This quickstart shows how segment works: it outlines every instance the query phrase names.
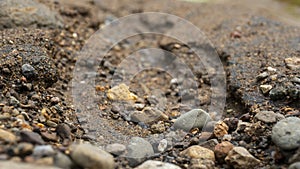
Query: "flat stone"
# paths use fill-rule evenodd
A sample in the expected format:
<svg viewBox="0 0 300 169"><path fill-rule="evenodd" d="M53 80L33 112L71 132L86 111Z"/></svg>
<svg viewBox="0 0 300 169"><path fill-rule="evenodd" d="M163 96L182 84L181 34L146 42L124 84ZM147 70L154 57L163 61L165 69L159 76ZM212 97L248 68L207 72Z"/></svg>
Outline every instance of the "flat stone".
<svg viewBox="0 0 300 169"><path fill-rule="evenodd" d="M130 92L129 87L125 84L122 83L122 84L112 87L114 88L109 89L107 93L106 93L108 98L111 100L115 100L128 101L134 101L138 99L138 97L134 94Z"/></svg>
<svg viewBox="0 0 300 169"><path fill-rule="evenodd" d="M180 167L173 164L159 161L149 160L147 161L135 168L136 169L181 169Z"/></svg>
<svg viewBox="0 0 300 169"><path fill-rule="evenodd" d="M102 150L97 147L93 146L89 144L80 144L78 145L72 145L71 148L71 154L70 154L73 161L78 165L84 168L95 169L114 169L115 165L114 159L112 155Z"/></svg>
<svg viewBox="0 0 300 169"><path fill-rule="evenodd" d="M296 117L289 117L287 118L282 120L276 123L272 130L272 141L278 146L282 149L286 150L290 150L298 148L300 145L300 119Z"/></svg>
<svg viewBox="0 0 300 169"><path fill-rule="evenodd" d="M254 157L243 147L234 147L228 154L225 159L225 160L228 164L232 166L236 169L240 169L251 168L257 167L260 163L260 160L259 160Z"/></svg>
<svg viewBox="0 0 300 169"><path fill-rule="evenodd" d="M1 129L0 130L0 140L10 143L12 143L16 142L16 136L12 133L8 131Z"/></svg>
<svg viewBox="0 0 300 169"><path fill-rule="evenodd" d="M126 146L122 144L114 143L115 144L110 144L106 146L105 150L110 153L116 155L120 155L126 151Z"/></svg>
<svg viewBox="0 0 300 169"><path fill-rule="evenodd" d="M130 117L131 121L139 123L140 122L142 122L146 124L151 124L158 121L164 121L168 120L168 116L166 115L161 111L155 108L149 107L147 107L142 110L144 111L135 111L130 114Z"/></svg>
<svg viewBox="0 0 300 169"><path fill-rule="evenodd" d="M263 94L265 94L270 93L268 92L272 89L272 85L260 85L260 90L261 90Z"/></svg>
<svg viewBox="0 0 300 169"><path fill-rule="evenodd" d="M182 156L195 159L207 159L213 161L215 161L215 156L213 151L209 149L202 147L198 145L193 145L195 146L192 146L181 152L180 151L180 156Z"/></svg>
<svg viewBox="0 0 300 169"><path fill-rule="evenodd" d="M28 131L21 131L20 133L21 139L22 141L27 142L34 144L40 144L38 145L45 144L44 140L42 139L40 135L34 132Z"/></svg>
<svg viewBox="0 0 300 169"><path fill-rule="evenodd" d="M280 114L275 113L272 111L260 111L262 112L258 112L255 116L254 118L257 120L267 123L273 123L279 120L284 119L284 116Z"/></svg>
<svg viewBox="0 0 300 169"><path fill-rule="evenodd" d="M181 129L185 131L189 131L193 128L197 128L202 129L206 124L206 123L210 121L211 119L208 113L201 109L194 109L182 115L178 118L176 120L174 123L174 128L177 129Z"/></svg>

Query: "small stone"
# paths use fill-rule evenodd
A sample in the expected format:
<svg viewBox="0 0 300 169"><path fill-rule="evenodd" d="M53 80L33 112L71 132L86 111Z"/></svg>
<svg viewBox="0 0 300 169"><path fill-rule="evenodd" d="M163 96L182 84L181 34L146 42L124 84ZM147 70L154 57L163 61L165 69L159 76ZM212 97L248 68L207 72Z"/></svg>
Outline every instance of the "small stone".
<svg viewBox="0 0 300 169"><path fill-rule="evenodd" d="M267 72L263 72L259 74L256 78L258 81L262 80L268 77L269 75L269 73Z"/></svg>
<svg viewBox="0 0 300 169"><path fill-rule="evenodd" d="M234 146L229 142L228 141L224 141L220 143L215 146L214 152L217 160L221 162L223 162L226 156L228 155L229 151L231 151L232 150Z"/></svg>
<svg viewBox="0 0 300 169"><path fill-rule="evenodd" d="M58 140L57 135L54 133L45 132L41 132L41 135L44 140L49 141L54 141L54 142Z"/></svg>
<svg viewBox="0 0 300 169"><path fill-rule="evenodd" d="M58 152L54 157L54 165L61 168L66 169L70 169L74 168L74 165L71 159L66 155L60 152Z"/></svg>
<svg viewBox="0 0 300 169"><path fill-rule="evenodd" d="M32 154L34 146L32 144L28 143L19 143L16 148L14 152L14 154L22 157Z"/></svg>
<svg viewBox="0 0 300 169"><path fill-rule="evenodd" d="M35 164L42 165L52 166L54 164L54 160L53 157L42 157L44 158L39 158L34 161Z"/></svg>
<svg viewBox="0 0 300 169"><path fill-rule="evenodd" d="M216 139L210 139L206 141L199 144L201 147L207 148L211 150L214 150L215 146L218 144L218 140Z"/></svg>
<svg viewBox="0 0 300 169"><path fill-rule="evenodd" d="M128 161L130 166L133 167L143 162L146 158L147 157L154 155L154 151L152 146L149 142L142 138L138 137L132 137L127 147L128 152L126 155L126 157Z"/></svg>
<svg viewBox="0 0 300 169"><path fill-rule="evenodd" d="M213 151L209 149L196 145L192 146L181 152L180 151L180 156L182 156L195 159L207 159L213 161L215 161L215 156Z"/></svg>
<svg viewBox="0 0 300 169"><path fill-rule="evenodd" d="M164 123L160 121L159 123L156 123L152 125L151 125L150 129L151 128L152 133L163 133L166 129Z"/></svg>
<svg viewBox="0 0 300 169"><path fill-rule="evenodd" d="M284 119L284 116L280 114L275 113L272 111L263 111L259 112L253 117L257 120L267 123L273 123L279 120Z"/></svg>
<svg viewBox="0 0 300 169"><path fill-rule="evenodd" d="M194 169L213 169L215 168L215 164L214 161L205 159L191 159L191 166L189 166L189 168Z"/></svg>
<svg viewBox="0 0 300 169"><path fill-rule="evenodd" d="M300 78L296 77L292 78L291 81L295 83L300 84Z"/></svg>
<svg viewBox="0 0 300 169"><path fill-rule="evenodd" d="M138 97L134 94L129 91L129 87L125 84L123 84L123 83L119 85L112 88L108 90L107 95L107 97L111 100L117 100L130 101L134 101L138 99Z"/></svg>
<svg viewBox="0 0 300 169"><path fill-rule="evenodd" d="M102 150L97 147L93 146L89 144L78 144L80 145L75 145L71 146L71 157L75 163L83 168L96 169L114 169L115 165L114 159L113 156L106 152Z"/></svg>
<svg viewBox="0 0 300 169"><path fill-rule="evenodd" d="M228 154L225 159L225 160L228 164L232 166L236 169L241 169L258 167L260 163L260 160L259 160L254 157L243 147L234 147Z"/></svg>
<svg viewBox="0 0 300 169"><path fill-rule="evenodd" d="M174 124L174 128L177 129L181 129L185 131L189 131L193 128L197 128L202 129L211 119L208 113L201 109L194 109L184 114L177 118Z"/></svg>
<svg viewBox="0 0 300 169"><path fill-rule="evenodd" d="M166 115L161 111L155 108L149 107L147 107L142 110L144 111L135 111L131 113L130 117L131 121L139 123L140 122L142 122L146 124L151 124L158 121L164 121L168 120L168 116Z"/></svg>
<svg viewBox="0 0 300 169"><path fill-rule="evenodd" d="M222 141L231 141L232 139L232 135L228 134L227 134L223 136Z"/></svg>
<svg viewBox="0 0 300 169"><path fill-rule="evenodd" d="M159 161L149 160L147 161L135 168L133 169L181 169L180 167L173 164Z"/></svg>
<svg viewBox="0 0 300 169"><path fill-rule="evenodd" d="M1 129L0 130L0 140L8 143L12 143L16 142L16 138L17 139L15 135L12 133L8 131Z"/></svg>
<svg viewBox="0 0 300 169"><path fill-rule="evenodd" d="M285 61L287 68L291 69L292 70L296 70L300 69L300 58L298 57L289 57L291 58L286 58Z"/></svg>
<svg viewBox="0 0 300 169"><path fill-rule="evenodd" d="M29 64L23 64L22 67L22 73L27 79L31 79L36 77L37 74L35 68L33 67Z"/></svg>
<svg viewBox="0 0 300 169"><path fill-rule="evenodd" d="M51 103L56 104L60 102L60 98L58 97L52 97L50 100Z"/></svg>
<svg viewBox="0 0 300 169"><path fill-rule="evenodd" d="M9 102L11 106L17 107L20 103L20 101L14 97L12 95L10 98L10 102Z"/></svg>
<svg viewBox="0 0 300 169"><path fill-rule="evenodd" d="M159 142L158 147L159 148L157 148L159 152L164 152L166 149L168 145L168 141L165 139L163 139Z"/></svg>
<svg viewBox="0 0 300 169"><path fill-rule="evenodd" d="M28 131L22 131L20 132L21 140L24 142L28 142L33 144L37 144L42 145L40 144L45 144L44 140L42 139L40 135L34 132Z"/></svg>
<svg viewBox="0 0 300 169"><path fill-rule="evenodd" d="M66 140L64 139L71 140L72 138L71 128L67 125L68 124L63 123L62 124L58 124L56 128L56 131L58 135L59 136L63 139Z"/></svg>
<svg viewBox="0 0 300 169"><path fill-rule="evenodd" d="M300 162L296 162L292 164L287 168L290 169L300 169Z"/></svg>
<svg viewBox="0 0 300 169"><path fill-rule="evenodd" d="M229 128L225 122L221 121L220 121L216 123L214 127L214 131L213 131L215 136L218 137L222 137L226 134L228 134L228 130Z"/></svg>
<svg viewBox="0 0 300 169"><path fill-rule="evenodd" d="M282 120L276 123L272 130L272 141L283 150L292 150L298 148L300 145L300 119L296 117L289 117L287 118Z"/></svg>
<svg viewBox="0 0 300 169"><path fill-rule="evenodd" d="M270 93L268 92L272 89L272 85L260 85L260 90L261 90L263 94L265 94Z"/></svg>
<svg viewBox="0 0 300 169"><path fill-rule="evenodd" d="M115 144L110 144L106 146L105 150L110 153L118 156L125 152L126 150L126 146L122 144L114 143Z"/></svg>
<svg viewBox="0 0 300 169"><path fill-rule="evenodd" d="M39 146L35 146L33 152L33 156L35 157L39 157L52 156L56 153L52 147L51 145L43 145Z"/></svg>
<svg viewBox="0 0 300 169"><path fill-rule="evenodd" d="M270 72L274 72L278 71L274 68L269 66L268 68L267 66L267 70Z"/></svg>

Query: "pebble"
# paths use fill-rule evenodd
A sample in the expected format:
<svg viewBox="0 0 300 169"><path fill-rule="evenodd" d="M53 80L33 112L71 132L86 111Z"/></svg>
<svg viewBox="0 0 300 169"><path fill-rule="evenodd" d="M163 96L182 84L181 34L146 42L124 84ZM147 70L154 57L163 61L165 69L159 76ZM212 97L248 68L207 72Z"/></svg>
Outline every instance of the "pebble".
<svg viewBox="0 0 300 169"><path fill-rule="evenodd" d="M184 114L177 118L175 122L174 123L174 128L177 129L181 129L185 131L189 131L193 128L197 128L201 129L205 126L207 122L211 120L211 119L208 113L201 109L194 109Z"/></svg>
<svg viewBox="0 0 300 169"><path fill-rule="evenodd" d="M259 112L253 117L257 120L267 123L273 123L279 120L284 119L284 116L280 114L275 113L272 111L261 111Z"/></svg>
<svg viewBox="0 0 300 169"><path fill-rule="evenodd" d="M56 128L56 131L58 135L59 136L63 139L65 140L66 139L71 140L72 138L71 128L69 127L70 126L64 123L60 123L62 124L58 124Z"/></svg>
<svg viewBox="0 0 300 169"><path fill-rule="evenodd" d="M287 168L290 169L300 169L300 162L296 162L292 164Z"/></svg>
<svg viewBox="0 0 300 169"><path fill-rule="evenodd" d="M70 158L66 155L60 152L58 152L54 157L54 165L63 169L70 169L74 168L74 164Z"/></svg>
<svg viewBox="0 0 300 169"><path fill-rule="evenodd" d="M272 141L283 150L290 150L298 148L300 145L300 119L296 117L289 117L287 118L282 120L276 123L272 130Z"/></svg>
<svg viewBox="0 0 300 169"><path fill-rule="evenodd" d="M286 58L285 61L287 68L291 69L292 70L296 70L300 69L300 58L298 57L289 57L291 58Z"/></svg>
<svg viewBox="0 0 300 169"><path fill-rule="evenodd" d="M133 169L181 169L180 167L173 164L164 162L151 160L148 160L146 161L142 164L135 168Z"/></svg>
<svg viewBox="0 0 300 169"><path fill-rule="evenodd" d="M33 145L29 143L26 143L22 142L24 143L19 143L17 146L13 151L14 155L22 156L22 157L32 154L34 147Z"/></svg>
<svg viewBox="0 0 300 169"><path fill-rule="evenodd" d="M107 93L106 92L107 97L111 100L117 100L130 101L134 101L138 99L138 97L134 94L129 91L129 87L126 84L122 83L122 84L112 87L114 88L109 89Z"/></svg>
<svg viewBox="0 0 300 169"><path fill-rule="evenodd" d="M54 149L53 149L51 145L43 145L39 146L35 146L33 152L33 156L35 157L39 157L52 156L57 153L55 151Z"/></svg>
<svg viewBox="0 0 300 169"><path fill-rule="evenodd" d="M125 152L126 150L126 146L122 144L116 143L112 144L110 144L106 146L105 150L110 153L118 156Z"/></svg>
<svg viewBox="0 0 300 169"><path fill-rule="evenodd" d="M28 142L34 144L38 144L40 145L45 144L44 140L42 139L40 135L34 132L28 131L21 131L20 133L21 139L21 141L26 142Z"/></svg>
<svg viewBox="0 0 300 169"><path fill-rule="evenodd" d="M261 90L263 94L268 94L271 89L272 89L272 85L260 85L260 90Z"/></svg>
<svg viewBox="0 0 300 169"><path fill-rule="evenodd" d="M146 158L147 157L154 155L154 151L152 146L149 142L142 138L138 137L132 137L127 147L127 151L126 157L128 161L130 166L132 167L136 166L144 161Z"/></svg>
<svg viewBox="0 0 300 169"><path fill-rule="evenodd" d="M218 140L216 139L211 139L209 140L208 140L199 144L201 147L207 148L211 150L214 150L215 146L218 144Z"/></svg>
<svg viewBox="0 0 300 169"><path fill-rule="evenodd" d="M22 73L27 79L31 79L36 77L35 76L37 75L35 68L29 64L23 64L22 67Z"/></svg>
<svg viewBox="0 0 300 169"><path fill-rule="evenodd" d="M51 103L56 104L60 102L60 98L58 97L52 97L50 100Z"/></svg>
<svg viewBox="0 0 300 169"><path fill-rule="evenodd" d="M259 74L256 78L258 81L262 80L268 77L269 75L269 73L267 72L263 72Z"/></svg>
<svg viewBox="0 0 300 169"><path fill-rule="evenodd" d="M142 122L146 124L151 124L158 121L164 121L168 120L168 116L166 115L161 111L155 108L149 107L147 107L142 110L144 111L135 111L130 114L130 117L131 121L139 123Z"/></svg>
<svg viewBox="0 0 300 169"><path fill-rule="evenodd" d="M243 147L234 147L231 151L230 150L228 154L225 159L225 160L228 164L232 166L236 169L249 169L254 167L258 167L258 166L260 163L260 161L254 157Z"/></svg>
<svg viewBox="0 0 300 169"><path fill-rule="evenodd" d="M163 139L159 142L158 147L159 148L157 148L159 152L164 152L166 149L168 145L168 141L165 139Z"/></svg>
<svg viewBox="0 0 300 169"><path fill-rule="evenodd" d="M278 100L285 99L285 98L287 94L287 92L285 88L281 87L276 87L269 91L269 95L272 100Z"/></svg>
<svg viewBox="0 0 300 169"><path fill-rule="evenodd" d="M213 131L215 136L218 137L222 137L227 134L228 134L228 132L229 128L225 122L221 121L220 121L216 123L214 127L214 131Z"/></svg>
<svg viewBox="0 0 300 169"><path fill-rule="evenodd" d="M11 106L17 107L20 103L20 101L13 96L10 97L10 102L9 102Z"/></svg>
<svg viewBox="0 0 300 169"><path fill-rule="evenodd" d="M0 168L5 169L60 169L60 168L52 166L40 165L32 163L23 163L11 161L0 161Z"/></svg>
<svg viewBox="0 0 300 169"><path fill-rule="evenodd" d="M0 130L0 140L8 143L12 143L16 142L16 138L17 139L15 135L12 133L8 131L1 129Z"/></svg>
<svg viewBox="0 0 300 169"><path fill-rule="evenodd" d="M215 165L214 161L205 159L191 159L191 166L189 166L189 168L194 169L215 169Z"/></svg>
<svg viewBox="0 0 300 169"><path fill-rule="evenodd" d="M232 143L231 145L231 143L227 141L224 141L220 143L215 146L214 152L217 160L221 162L223 162L225 158L228 154L233 148L234 147Z"/></svg>
<svg viewBox="0 0 300 169"><path fill-rule="evenodd" d="M96 169L114 169L115 165L114 159L112 155L102 150L97 147L93 146L89 144L80 144L78 145L72 145L71 148L71 157L74 162L83 168Z"/></svg>
<svg viewBox="0 0 300 169"><path fill-rule="evenodd" d="M215 161L215 156L213 151L209 149L202 147L198 145L193 145L195 146L192 146L186 149L181 152L180 151L180 155L186 157L196 159L205 159L213 161Z"/></svg>

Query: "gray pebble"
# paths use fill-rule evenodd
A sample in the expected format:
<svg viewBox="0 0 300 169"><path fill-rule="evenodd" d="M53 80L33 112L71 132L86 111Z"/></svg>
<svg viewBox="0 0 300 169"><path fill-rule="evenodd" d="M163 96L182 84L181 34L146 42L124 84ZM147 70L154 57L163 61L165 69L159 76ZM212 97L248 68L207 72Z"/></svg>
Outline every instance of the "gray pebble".
<svg viewBox="0 0 300 169"><path fill-rule="evenodd" d="M52 156L57 153L55 151L54 149L53 149L51 145L43 145L41 146L35 146L33 152L33 156L38 157Z"/></svg>
<svg viewBox="0 0 300 169"><path fill-rule="evenodd" d="M273 127L272 132L272 141L278 146L282 149L286 150L290 150L298 148L300 145L300 119L296 117L289 117L280 121Z"/></svg>
<svg viewBox="0 0 300 169"><path fill-rule="evenodd" d="M279 120L284 119L284 116L280 114L275 113L272 111L260 111L262 112L258 112L255 116L254 118L260 121L267 123L273 123Z"/></svg>
<svg viewBox="0 0 300 169"><path fill-rule="evenodd" d="M60 152L58 152L54 157L54 162L55 166L65 169L69 169L73 168L74 165L71 159L66 155Z"/></svg>
<svg viewBox="0 0 300 169"><path fill-rule="evenodd" d="M126 146L122 144L114 143L115 144L110 144L106 146L105 150L110 153L116 155L120 155L124 152L126 151Z"/></svg>
<svg viewBox="0 0 300 169"><path fill-rule="evenodd" d="M132 137L127 147L128 152L126 155L127 160L129 161L129 165L133 167L143 162L146 158L147 157L154 155L154 151L152 146L149 142L142 138L138 137Z"/></svg>
<svg viewBox="0 0 300 169"><path fill-rule="evenodd" d="M189 131L193 128L198 128L202 129L206 124L206 123L210 121L211 119L208 113L201 109L194 109L182 115L178 118L176 120L174 124L174 128L177 129L182 129L186 131Z"/></svg>
<svg viewBox="0 0 300 169"><path fill-rule="evenodd" d="M82 167L82 168L97 169L114 169L115 165L114 159L112 155L104 151L99 148L89 144L80 144L78 145L73 145L71 148L71 157L75 163Z"/></svg>
<svg viewBox="0 0 300 169"><path fill-rule="evenodd" d="M35 78L36 75L36 71L34 67L33 67L29 64L23 64L22 67L22 73L25 77L29 79L34 78Z"/></svg>

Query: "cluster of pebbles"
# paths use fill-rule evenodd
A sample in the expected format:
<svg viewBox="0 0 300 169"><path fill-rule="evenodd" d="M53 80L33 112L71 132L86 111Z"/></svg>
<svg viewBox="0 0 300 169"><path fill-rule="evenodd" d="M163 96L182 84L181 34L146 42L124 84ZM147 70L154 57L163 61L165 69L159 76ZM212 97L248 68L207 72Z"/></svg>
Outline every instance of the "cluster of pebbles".
<svg viewBox="0 0 300 169"><path fill-rule="evenodd" d="M78 169L82 168L99 169L126 168L144 169L153 168L161 169L165 168L172 169L188 168L199 169L230 168L283 168L296 169L300 168L300 73L300 28L262 17L252 16L244 12L247 8L241 5L239 9L229 3L224 5L214 4L196 4L188 2L152 1L141 3L137 0L112 1L74 0L51 1L41 0L0 0L0 129L0 168L26 168L30 169L49 168ZM186 45L172 39L166 39L156 35L137 36L120 43L113 47L99 67L95 88L98 96L97 105L101 114L95 114L95 119L100 118L106 123L100 124L93 120L86 124L82 123L84 117L78 115L72 103L70 82L76 61L76 54L92 34L116 18L132 13L145 11L163 11L187 18L204 31L214 44L227 72L228 93L227 103L221 119L216 119L215 115L208 112L211 100L210 80L212 77ZM146 70L141 72L128 84L123 83L112 85L109 79L113 78L121 61L137 49L155 47L174 53L183 59L197 77L198 88L182 91L180 84L192 80L185 78L175 78L159 70ZM111 131L97 132L105 125L129 137L126 143L118 142ZM195 98L192 106L181 104L182 92L192 94L199 93L199 97ZM188 18L186 11L200 11L189 13Z"/></svg>

